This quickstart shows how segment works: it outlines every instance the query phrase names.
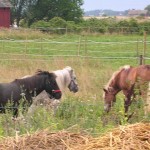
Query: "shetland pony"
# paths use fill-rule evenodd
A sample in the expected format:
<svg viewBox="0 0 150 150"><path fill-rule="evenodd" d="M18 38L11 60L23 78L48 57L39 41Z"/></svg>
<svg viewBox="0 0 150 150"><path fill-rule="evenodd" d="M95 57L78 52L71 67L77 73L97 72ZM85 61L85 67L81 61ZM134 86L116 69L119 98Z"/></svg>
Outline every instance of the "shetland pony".
<svg viewBox="0 0 150 150"><path fill-rule="evenodd" d="M78 92L79 89L76 76L74 69L69 66L66 66L66 67L60 70L52 71L52 73L53 73L57 76L56 80L59 87L62 93L64 93L67 87L71 92L75 93ZM33 75L27 75L23 77L22 78L22 79L27 77L31 77Z"/></svg>
<svg viewBox="0 0 150 150"><path fill-rule="evenodd" d="M78 92L79 89L78 86L76 75L74 69L73 69L69 66L66 67L61 70L57 70L52 72L57 76L56 80L58 85L62 92L64 92L67 87L68 87L70 91L75 93Z"/></svg>
<svg viewBox="0 0 150 150"><path fill-rule="evenodd" d="M123 93L125 96L125 103L124 101L125 112L127 112L130 105L132 101L131 100L132 95L134 99L135 95L134 89L137 82L137 87L139 90L141 95L145 91L142 91L141 86L144 83L150 81L150 65L141 65L137 67L133 67L128 65L119 69L118 71L114 72L114 73L104 89L104 96L103 94L104 100L104 110L108 112L113 104L116 100L116 94L121 91L123 91Z"/></svg>
<svg viewBox="0 0 150 150"><path fill-rule="evenodd" d="M9 83L0 83L0 111L1 113L5 113L5 107L9 100L11 102L13 106L12 107L14 111L14 116L16 117L18 114L18 107L20 103L20 100L23 99L28 102L29 105L31 105L32 101L32 97L39 94L40 93L44 90L48 93L50 98L60 99L62 94L57 84L56 80L56 76L54 73L50 73L46 71L39 71L33 76L21 79L16 79L13 81Z"/></svg>
<svg viewBox="0 0 150 150"><path fill-rule="evenodd" d="M60 70L53 71L53 73L57 76L56 81L62 93L62 96L67 88L72 92L74 93L78 92L79 89L76 76L74 69L69 66L66 66L66 67ZM56 100L48 99L47 96L44 91L36 97L35 97L31 106L28 110L27 114L29 115L33 114L35 110L40 106L38 105L42 105L44 106L49 105L49 104L53 106L53 108L52 108L54 112L54 114L57 108L60 103L60 99L58 100ZM32 75L29 75L22 77L25 78L29 76L30 76Z"/></svg>

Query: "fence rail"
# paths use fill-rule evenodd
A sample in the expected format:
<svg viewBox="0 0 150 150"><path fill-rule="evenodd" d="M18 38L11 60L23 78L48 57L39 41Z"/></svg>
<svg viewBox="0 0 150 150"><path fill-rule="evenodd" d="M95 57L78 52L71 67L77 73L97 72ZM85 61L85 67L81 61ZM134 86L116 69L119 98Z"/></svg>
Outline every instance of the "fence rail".
<svg viewBox="0 0 150 150"><path fill-rule="evenodd" d="M27 59L34 60L38 59L40 62L39 58L44 61L45 60L46 61L51 57L75 57L77 56L82 58L83 57L91 58L108 59L137 59L140 55L144 55L143 58L145 59L149 59L150 57L149 48L150 50L150 41L139 40L135 41L136 40L130 41L123 41L105 42L90 40L83 39L79 38L79 40L71 41L59 41L46 39L24 40L6 39L0 40L0 56L1 60L29 60ZM18 58L18 56L22 56L22 58Z"/></svg>

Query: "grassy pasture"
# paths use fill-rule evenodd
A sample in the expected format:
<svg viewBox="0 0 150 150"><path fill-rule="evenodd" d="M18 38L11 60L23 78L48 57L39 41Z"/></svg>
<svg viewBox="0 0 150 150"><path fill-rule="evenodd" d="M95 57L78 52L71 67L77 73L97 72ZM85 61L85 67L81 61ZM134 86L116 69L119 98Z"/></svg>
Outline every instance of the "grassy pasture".
<svg viewBox="0 0 150 150"><path fill-rule="evenodd" d="M89 35L85 34L81 35L52 35L46 34L36 31L25 30L21 31L17 30L1 30L0 35L0 82L8 82L28 74L33 74L37 69L50 70L57 70L69 65L75 70L79 85L80 91L75 94L71 93L67 90L60 106L54 117L50 111L47 111L43 108L39 108L28 123L18 122L14 122L10 120L12 114L8 113L5 115L0 115L0 136L13 136L18 129L21 135L27 132L33 132L41 129L48 128L52 131L56 131L65 129L77 132L81 131L95 135L100 134L119 124L123 124L127 123L124 116L123 99L123 95L118 93L117 102L112 110L109 114L105 114L103 110L103 88L110 78L113 72L122 66L127 64L135 66L139 64L139 60L135 57L143 53L144 46L143 41L143 36L137 35ZM132 105L128 113L136 112L131 119L130 123L149 120L150 116L144 116L143 101L139 100ZM148 57L150 53L150 46L148 42L150 40L150 36L147 36L146 56ZM146 62L148 65L149 61L147 58Z"/></svg>

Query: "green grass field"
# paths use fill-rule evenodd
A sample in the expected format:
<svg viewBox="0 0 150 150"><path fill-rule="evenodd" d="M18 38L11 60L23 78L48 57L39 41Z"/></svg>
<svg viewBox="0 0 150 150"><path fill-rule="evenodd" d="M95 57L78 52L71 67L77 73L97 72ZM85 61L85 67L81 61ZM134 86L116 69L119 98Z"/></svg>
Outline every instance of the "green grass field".
<svg viewBox="0 0 150 150"><path fill-rule="evenodd" d="M95 136L101 134L118 125L127 123L125 116L124 118L123 96L120 92L117 97L117 102L109 114L106 114L103 110L103 88L107 83L114 71L115 71L124 65L131 65L135 66L139 65L138 56L144 53L144 44L142 35L100 35L96 34L90 35L86 34L78 35L54 35L44 34L38 31L30 31L26 30L20 31L1 30L0 35L0 82L8 82L26 75L29 74L33 74L37 69L50 70L48 71L60 69L66 66L70 66L75 69L79 85L80 90L77 94L70 93L68 89L55 116L53 116L51 111L47 111L43 108L38 109L34 115L30 120L30 122L26 123L19 121L14 123L11 119L11 113L0 115L0 136L11 136L15 135L17 129L20 135L29 132L36 132L34 131L47 128L51 131L58 131L64 129L79 132L79 131L91 134ZM150 115L145 116L143 108L144 105L142 100L139 100L130 107L129 114L135 111L135 113L128 123L133 123L143 121L150 121ZM150 55L150 46L149 44L150 38L147 34L147 39L145 55L148 59ZM150 60L146 59L144 63L148 64Z"/></svg>

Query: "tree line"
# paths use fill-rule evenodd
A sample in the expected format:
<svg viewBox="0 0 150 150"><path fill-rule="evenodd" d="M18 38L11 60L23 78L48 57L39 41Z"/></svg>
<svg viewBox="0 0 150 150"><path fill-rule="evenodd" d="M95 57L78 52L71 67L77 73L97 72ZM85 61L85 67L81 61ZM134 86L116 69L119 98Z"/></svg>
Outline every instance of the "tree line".
<svg viewBox="0 0 150 150"><path fill-rule="evenodd" d="M135 19L131 18L130 20L124 20L118 21L116 17L107 17L109 18L98 20L100 19L93 18L86 20L83 19L83 15L84 11L81 8L84 2L84 0L10 0L11 3L13 7L11 9L11 20L13 24L14 20L16 22L18 26L34 28L42 28L45 30L49 30L53 28L64 28L68 29L67 32L84 32L82 31L91 32L105 33L122 32L128 32L132 33L134 32L143 33L143 31L148 31L146 32L150 33L150 22L148 21L142 22L137 20L143 19L141 15ZM150 14L150 5L144 8L146 9L144 10L148 10L148 14ZM63 30L62 30L58 32L60 33L64 33L67 31ZM54 31L57 32L59 31Z"/></svg>
<svg viewBox="0 0 150 150"><path fill-rule="evenodd" d="M83 20L79 22L81 23L76 23L73 21L67 21L59 17L55 17L51 19L48 21L41 20L33 23L30 27L31 28L35 29L39 29L43 31L60 34L69 33L84 33L82 32L91 33L102 33L100 34L109 33L111 34L116 33L123 33L131 34L135 33L138 34L142 34L146 31L149 35L150 33L150 21L139 21L141 18L141 20L143 19L141 16L137 18L139 19L133 18L128 19L130 20L123 20L117 21L119 20L115 17L110 17L102 19L92 18L87 20ZM24 25L26 24L22 24L22 26Z"/></svg>
<svg viewBox="0 0 150 150"><path fill-rule="evenodd" d="M35 22L36 22L40 20L48 21L53 18L56 17L60 17L65 20L68 21L72 21L79 22L83 14L83 9L82 11L81 7L83 4L83 0L10 0L11 3L13 7L11 9L11 20L12 24L15 20L18 26L21 20L23 20L27 25L29 27Z"/></svg>

